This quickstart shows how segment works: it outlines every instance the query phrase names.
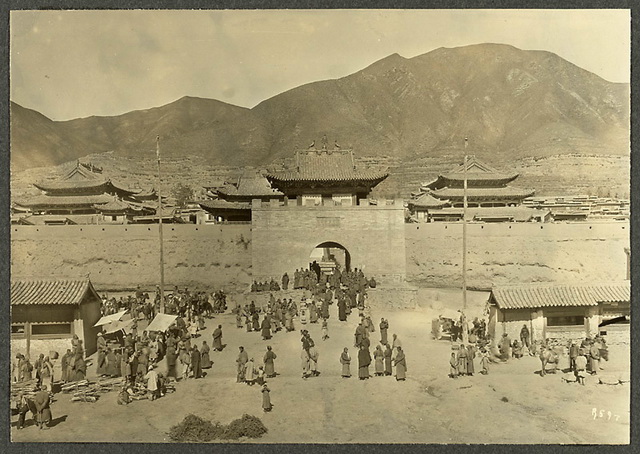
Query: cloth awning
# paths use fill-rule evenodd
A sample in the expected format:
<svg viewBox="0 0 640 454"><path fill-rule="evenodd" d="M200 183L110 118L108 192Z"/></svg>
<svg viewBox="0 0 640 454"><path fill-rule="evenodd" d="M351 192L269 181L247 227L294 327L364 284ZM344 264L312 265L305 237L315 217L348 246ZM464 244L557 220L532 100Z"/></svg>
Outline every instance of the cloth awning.
<svg viewBox="0 0 640 454"><path fill-rule="evenodd" d="M104 325L119 321L122 317L127 311L128 310L124 310L113 314L108 315L101 317L98 321L94 326L95 327Z"/></svg>
<svg viewBox="0 0 640 454"><path fill-rule="evenodd" d="M134 319L127 319L129 320L116 321L112 322L105 326L105 333L108 334L121 330L125 331L125 333L128 333L135 321Z"/></svg>
<svg viewBox="0 0 640 454"><path fill-rule="evenodd" d="M456 320L460 319L461 315L462 315L461 312L451 309L445 308L438 312L438 316L445 318Z"/></svg>
<svg viewBox="0 0 640 454"><path fill-rule="evenodd" d="M144 331L159 331L161 332L166 331L177 318L177 315L171 315L159 313L155 317L151 323L147 327Z"/></svg>

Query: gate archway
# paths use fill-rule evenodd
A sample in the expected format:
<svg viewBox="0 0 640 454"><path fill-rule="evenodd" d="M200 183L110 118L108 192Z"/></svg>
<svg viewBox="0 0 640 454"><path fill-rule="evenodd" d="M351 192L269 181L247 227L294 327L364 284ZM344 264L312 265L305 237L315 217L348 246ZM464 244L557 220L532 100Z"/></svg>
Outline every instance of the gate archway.
<svg viewBox="0 0 640 454"><path fill-rule="evenodd" d="M336 268L340 269L340 271L349 270L351 269L351 256L349 252L344 246L339 243L331 241L327 241L319 244L315 247L314 247L309 256L310 268L315 262L317 266L316 268L318 273L333 274Z"/></svg>

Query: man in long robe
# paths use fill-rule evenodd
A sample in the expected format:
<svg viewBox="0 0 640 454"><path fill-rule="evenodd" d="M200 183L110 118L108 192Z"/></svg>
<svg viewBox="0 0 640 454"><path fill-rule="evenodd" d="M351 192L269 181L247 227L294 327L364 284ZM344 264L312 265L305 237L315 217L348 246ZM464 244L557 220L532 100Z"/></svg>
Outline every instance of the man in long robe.
<svg viewBox="0 0 640 454"><path fill-rule="evenodd" d="M369 350L361 345L358 354L359 380L363 380L368 379L370 375L369 372L369 366L371 363L371 356Z"/></svg>
<svg viewBox="0 0 640 454"><path fill-rule="evenodd" d="M344 298L340 298L338 301L338 312L339 320L342 321L346 321L347 319L347 307L346 302Z"/></svg>
<svg viewBox="0 0 640 454"><path fill-rule="evenodd" d="M98 376L105 375L106 373L106 359L107 343L102 333L98 333L97 338L97 368L96 372Z"/></svg>
<svg viewBox="0 0 640 454"><path fill-rule="evenodd" d="M50 397L48 389L48 385L44 383L41 388L35 395L33 401L37 411L37 417L36 421L38 424L40 429L48 429L48 426L52 420L52 416L50 406Z"/></svg>
<svg viewBox="0 0 640 454"><path fill-rule="evenodd" d="M263 340L267 340L271 339L271 324L269 315L265 315L265 316L262 322L261 327L262 336Z"/></svg>
<svg viewBox="0 0 640 454"><path fill-rule="evenodd" d="M396 372L396 381L404 381L406 378L406 372L407 368L406 363L406 358L402 347L398 347L395 360Z"/></svg>
<svg viewBox="0 0 640 454"><path fill-rule="evenodd" d="M263 360L264 362L265 374L267 378L273 378L276 376L275 369L274 360L278 357L272 350L272 346L267 346L267 352L266 352Z"/></svg>
<svg viewBox="0 0 640 454"><path fill-rule="evenodd" d="M169 346L171 347L167 347L166 357L167 367L167 377L172 377L177 380L178 376L176 367L178 355L177 354L174 346Z"/></svg>
<svg viewBox="0 0 640 454"><path fill-rule="evenodd" d="M201 359L201 355L196 345L194 345L191 352L191 366L193 373L194 380L202 377Z"/></svg>
<svg viewBox="0 0 640 454"><path fill-rule="evenodd" d="M213 349L216 351L221 351L223 350L222 337L222 327L223 326L219 325L218 326L213 332Z"/></svg>
<svg viewBox="0 0 640 454"><path fill-rule="evenodd" d="M351 376L350 368L351 358L348 352L348 348L346 346L340 356L340 362L342 366L342 370L341 375L344 378L350 378Z"/></svg>
<svg viewBox="0 0 640 454"><path fill-rule="evenodd" d="M355 339L354 346L359 348L362 344L362 342L365 337L365 328L363 324L361 323L360 322L355 331Z"/></svg>
<svg viewBox="0 0 640 454"><path fill-rule="evenodd" d="M73 374L71 381L77 381L84 380L86 375L86 364L83 358L82 354L77 354L75 355L72 368Z"/></svg>
<svg viewBox="0 0 640 454"><path fill-rule="evenodd" d="M380 345L378 345L374 351L375 373L376 376L382 376L384 373L384 353L382 350Z"/></svg>
<svg viewBox="0 0 640 454"><path fill-rule="evenodd" d="M388 343L387 334L389 326L389 325L388 321L383 318L382 317L379 327L380 329L381 341L380 341L382 345L387 345Z"/></svg>
<svg viewBox="0 0 640 454"><path fill-rule="evenodd" d="M391 376L392 374L392 354L393 352L389 344L387 342L386 347L386 348L384 352L384 360L385 366L384 375L387 376Z"/></svg>
<svg viewBox="0 0 640 454"><path fill-rule="evenodd" d="M288 290L289 278L288 274L285 272L282 278L282 289L284 290Z"/></svg>
<svg viewBox="0 0 640 454"><path fill-rule="evenodd" d="M203 341L203 344L200 351L200 357L201 368L204 369L208 369L212 367L212 363L210 359L210 348L206 341Z"/></svg>
<svg viewBox="0 0 640 454"><path fill-rule="evenodd" d="M72 357L71 350L67 348L67 352L61 357L61 380L64 384L65 383L70 380L69 379L69 364L71 360Z"/></svg>
<svg viewBox="0 0 640 454"><path fill-rule="evenodd" d="M242 383L245 379L245 371L246 365L248 361L248 355L243 346L239 346L239 352L238 356L236 360L237 366L237 383Z"/></svg>

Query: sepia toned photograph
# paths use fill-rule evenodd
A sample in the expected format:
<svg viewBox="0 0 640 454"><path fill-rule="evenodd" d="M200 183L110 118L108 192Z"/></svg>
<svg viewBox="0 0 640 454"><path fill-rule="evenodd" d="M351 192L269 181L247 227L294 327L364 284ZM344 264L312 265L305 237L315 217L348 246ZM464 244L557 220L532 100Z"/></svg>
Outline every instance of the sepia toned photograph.
<svg viewBox="0 0 640 454"><path fill-rule="evenodd" d="M10 406L10 435L12 443L480 444L629 445L631 424L631 380L630 102L631 10L482 10L51 10L11 10L9 19L10 95Z"/></svg>

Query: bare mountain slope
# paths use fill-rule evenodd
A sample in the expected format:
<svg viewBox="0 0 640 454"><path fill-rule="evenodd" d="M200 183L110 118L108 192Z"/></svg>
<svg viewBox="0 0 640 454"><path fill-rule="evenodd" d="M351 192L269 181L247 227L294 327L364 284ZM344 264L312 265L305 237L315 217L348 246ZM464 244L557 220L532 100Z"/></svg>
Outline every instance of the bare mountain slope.
<svg viewBox="0 0 640 454"><path fill-rule="evenodd" d="M163 136L163 152L171 156L198 155L213 164L260 165L291 155L294 148L303 147L327 133L331 146L336 139L343 146L353 146L360 155L394 157L403 160L445 155L459 150L465 137L469 137L474 152L498 164L522 157L574 153L629 154L629 85L611 83L549 52L521 50L508 45L481 44L451 49L443 48L409 59L394 54L344 78L310 83L285 92L264 101L251 110L212 100L186 97L165 106L112 117L93 117L57 123L12 103L12 165L16 170L46 163L55 164L87 154L111 150L130 157L152 152L156 135Z"/></svg>

